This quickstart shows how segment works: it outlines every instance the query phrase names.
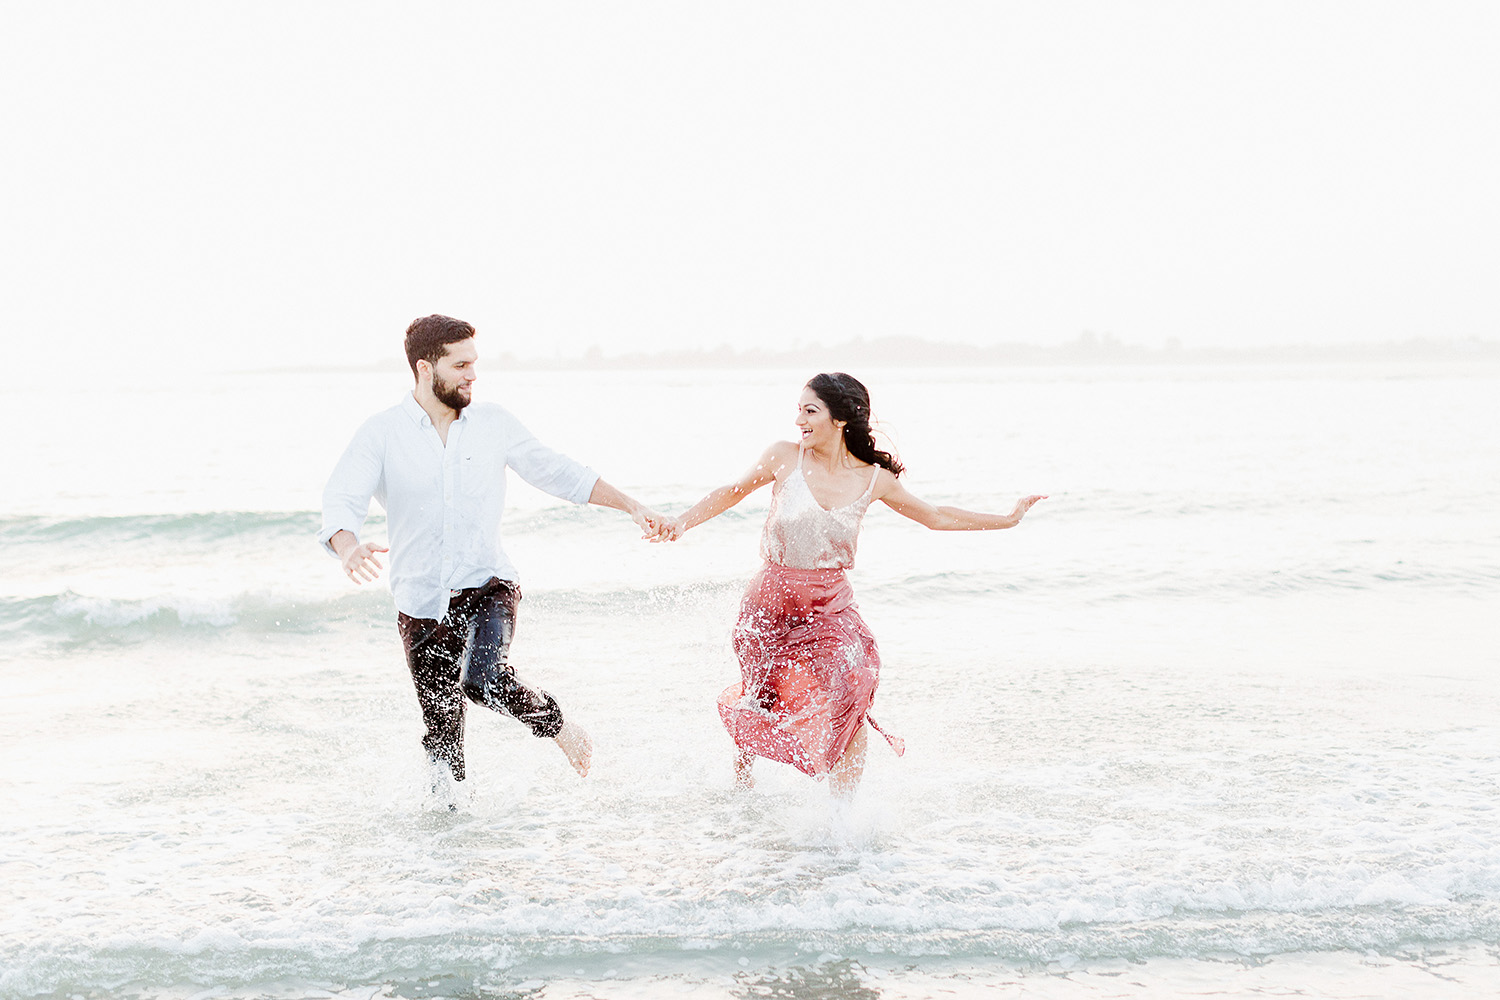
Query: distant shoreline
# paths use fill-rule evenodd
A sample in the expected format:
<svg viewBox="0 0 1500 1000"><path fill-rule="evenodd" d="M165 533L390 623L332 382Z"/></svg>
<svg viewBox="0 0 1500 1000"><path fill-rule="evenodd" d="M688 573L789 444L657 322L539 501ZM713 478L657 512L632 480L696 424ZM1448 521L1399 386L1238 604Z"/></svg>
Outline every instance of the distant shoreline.
<svg viewBox="0 0 1500 1000"><path fill-rule="evenodd" d="M1377 344L1284 345L1256 348L1190 348L1171 342L1159 349L1127 344L1107 335L1100 337L1087 334L1072 342L1052 347L1020 344L982 346L928 341L916 337L860 338L837 345L779 350L756 348L739 350L723 345L712 348L606 355L596 347L576 356L547 358L527 357L504 351L487 359L507 370L671 370L780 369L804 367L883 368L1023 367L1174 364L1194 365L1432 361L1500 361L1500 341L1415 339ZM404 358L349 365L291 366L246 370L243 375L319 371L378 372L405 367Z"/></svg>

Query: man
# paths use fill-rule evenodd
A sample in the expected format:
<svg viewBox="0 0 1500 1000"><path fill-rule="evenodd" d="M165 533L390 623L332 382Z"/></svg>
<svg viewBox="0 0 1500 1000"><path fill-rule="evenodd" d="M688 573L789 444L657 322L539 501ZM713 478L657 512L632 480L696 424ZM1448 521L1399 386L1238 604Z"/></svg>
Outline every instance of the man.
<svg viewBox="0 0 1500 1000"><path fill-rule="evenodd" d="M398 405L375 415L360 428L336 466L324 492L321 541L356 584L374 580L383 568L377 553L391 552L391 587L398 612L398 625L426 728L422 742L432 762L446 766L455 781L465 779L463 747L465 699L518 719L537 736L554 740L580 775L588 773L592 744L582 727L565 719L554 698L521 683L507 662L521 593L516 572L498 542L508 466L534 486L559 498L624 510L645 531L655 532L661 519L581 465L541 445L510 412L494 404L470 405L478 357L473 326L460 320L434 314L411 323L404 344L416 387ZM386 509L389 549L359 538L372 496Z"/></svg>

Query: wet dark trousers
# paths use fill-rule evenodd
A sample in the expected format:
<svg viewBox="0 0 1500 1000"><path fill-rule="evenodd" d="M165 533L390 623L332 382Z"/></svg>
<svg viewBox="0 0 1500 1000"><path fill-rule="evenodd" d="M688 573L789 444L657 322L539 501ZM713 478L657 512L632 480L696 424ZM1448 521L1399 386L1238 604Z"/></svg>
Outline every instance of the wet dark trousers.
<svg viewBox="0 0 1500 1000"><path fill-rule="evenodd" d="M516 610L522 594L515 583L492 578L481 586L460 591L451 598L447 615L442 621L415 618L398 612L398 626L426 727L422 742L430 758L447 764L456 780L465 779L463 744L466 699L518 719L538 737L554 737L562 726L562 714L555 700L546 692L533 690L520 683L507 661L515 628Z"/></svg>

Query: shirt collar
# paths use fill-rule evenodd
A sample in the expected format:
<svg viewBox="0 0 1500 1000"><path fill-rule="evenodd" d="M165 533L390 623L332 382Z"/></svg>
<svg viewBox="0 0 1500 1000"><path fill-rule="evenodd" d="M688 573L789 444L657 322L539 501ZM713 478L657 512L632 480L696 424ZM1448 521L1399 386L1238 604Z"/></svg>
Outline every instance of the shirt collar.
<svg viewBox="0 0 1500 1000"><path fill-rule="evenodd" d="M408 391L403 398L400 405L403 412L420 426L431 426L431 421L423 408L416 402L413 391Z"/></svg>
<svg viewBox="0 0 1500 1000"><path fill-rule="evenodd" d="M413 391L408 391L402 399L400 406L404 413L420 426L427 427L432 426L432 421L426 412L415 399ZM469 411L466 407L459 412L456 422L465 422Z"/></svg>

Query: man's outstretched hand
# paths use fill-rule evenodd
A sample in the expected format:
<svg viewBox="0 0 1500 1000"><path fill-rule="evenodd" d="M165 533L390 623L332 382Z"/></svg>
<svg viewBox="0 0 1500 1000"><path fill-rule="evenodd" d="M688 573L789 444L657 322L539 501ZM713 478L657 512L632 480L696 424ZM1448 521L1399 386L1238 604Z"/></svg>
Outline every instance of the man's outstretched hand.
<svg viewBox="0 0 1500 1000"><path fill-rule="evenodd" d="M369 543L358 543L353 533L346 530L339 530L329 540L329 544L340 558L344 572L357 584L375 580L384 566L374 554L388 552L389 548Z"/></svg>
<svg viewBox="0 0 1500 1000"><path fill-rule="evenodd" d="M357 584L375 580L384 566L374 553L386 553L390 549L370 543L361 543L350 550L342 559L343 570Z"/></svg>

